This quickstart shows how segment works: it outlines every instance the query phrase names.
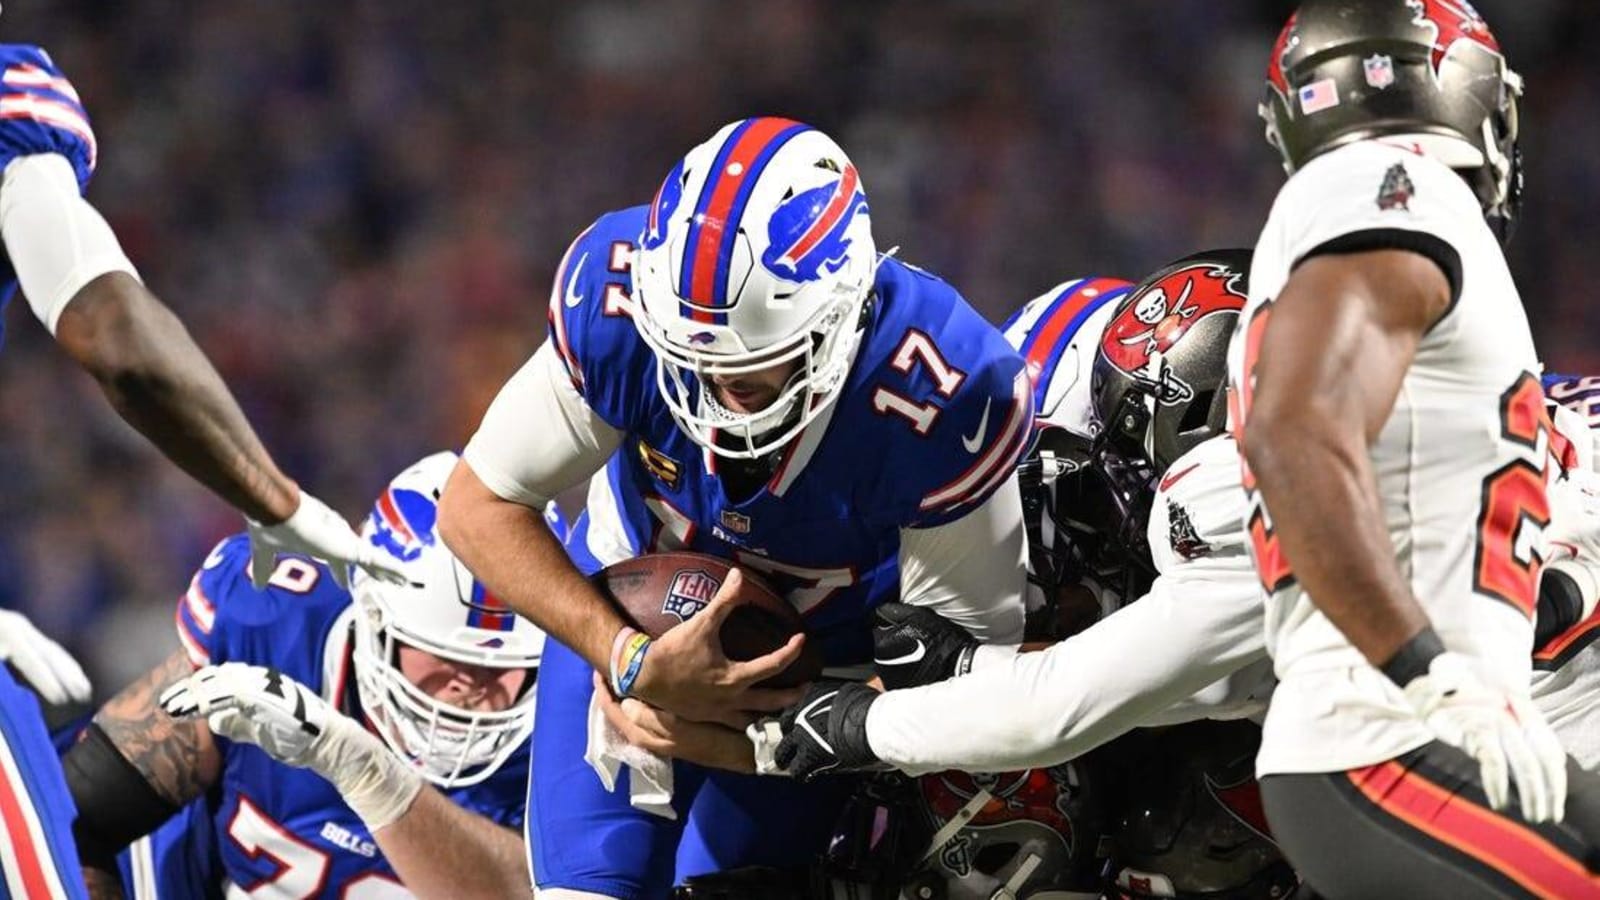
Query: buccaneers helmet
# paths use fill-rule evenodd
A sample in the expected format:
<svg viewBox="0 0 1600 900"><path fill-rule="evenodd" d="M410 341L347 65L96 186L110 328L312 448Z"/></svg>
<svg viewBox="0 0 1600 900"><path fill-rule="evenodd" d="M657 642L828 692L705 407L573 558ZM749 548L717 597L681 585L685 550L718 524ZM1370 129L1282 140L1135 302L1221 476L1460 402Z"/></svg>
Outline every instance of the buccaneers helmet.
<svg viewBox="0 0 1600 900"><path fill-rule="evenodd" d="M1521 190L1518 109L1523 80L1510 69L1494 35L1468 0L1306 0L1285 25L1273 47L1268 64L1267 85L1260 112L1266 124L1266 136L1291 174L1315 156L1354 141L1383 136L1403 140L1460 172L1468 179L1492 227L1505 240L1518 212Z"/></svg>

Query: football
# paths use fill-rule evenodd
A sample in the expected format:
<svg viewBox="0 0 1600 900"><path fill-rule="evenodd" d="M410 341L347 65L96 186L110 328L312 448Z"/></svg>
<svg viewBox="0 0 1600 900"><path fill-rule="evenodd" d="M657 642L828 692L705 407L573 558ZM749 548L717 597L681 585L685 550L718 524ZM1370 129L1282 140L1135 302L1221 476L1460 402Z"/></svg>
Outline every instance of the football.
<svg viewBox="0 0 1600 900"><path fill-rule="evenodd" d="M634 627L655 638L687 620L707 606L733 566L728 560L698 553L674 552L644 555L619 562L594 575L593 582ZM795 634L804 631L804 620L776 591L748 569L743 569L743 587L735 601L741 605L725 620L720 633L723 651L732 660L746 661L777 650ZM799 657L788 668L760 684L764 687L790 687L818 678L823 664L820 653L808 641Z"/></svg>

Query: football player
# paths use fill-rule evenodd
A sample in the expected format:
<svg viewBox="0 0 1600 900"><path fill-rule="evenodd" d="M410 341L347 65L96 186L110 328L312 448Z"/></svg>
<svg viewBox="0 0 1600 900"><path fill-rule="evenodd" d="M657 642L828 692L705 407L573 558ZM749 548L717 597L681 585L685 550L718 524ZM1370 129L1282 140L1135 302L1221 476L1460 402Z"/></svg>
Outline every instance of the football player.
<svg viewBox="0 0 1600 900"><path fill-rule="evenodd" d="M648 205L601 216L568 250L550 297L550 338L501 391L466 450L441 505L441 532L460 557L512 606L545 628L553 638L543 663L529 812L533 866L542 896L657 897L681 877L749 863L784 865L817 853L829 834L845 785L807 786L678 764L671 769L671 808L637 809L628 796L645 781L630 767L613 795L584 760L599 701L591 673L601 673L606 693L647 703L685 721L735 728L795 700L797 692L753 687L798 656L800 639L759 660L734 663L723 657L712 620L740 577L732 575L702 615L654 640L634 632L582 576L642 552L685 549L725 556L772 580L806 618L808 636L832 666L870 662L869 610L892 599L933 608L984 640L1016 642L1022 633L1025 537L1014 471L1031 431L1032 402L1021 358L949 285L929 273L876 252L864 179L835 141L812 127L783 118L753 118L730 123L676 164ZM590 476L588 504L569 540L572 562L537 524L537 511L550 497ZM686 596L679 615L694 616L704 600Z"/></svg>
<svg viewBox="0 0 1600 900"><path fill-rule="evenodd" d="M521 835L536 675L544 635L495 599L445 548L435 528L437 498L458 457L447 452L429 456L398 476L380 496L362 531L408 575L404 586L359 574L352 592L336 584L326 564L285 556L263 590L250 583L248 538L234 535L213 550L177 605L179 651L105 705L63 762L79 813L75 832L91 888L115 890L115 852L202 795L222 872L232 886L279 895L391 893L400 885L420 896L531 896ZM158 885L158 894L176 895L188 881ZM171 879L187 875L181 867L164 873Z"/></svg>
<svg viewBox="0 0 1600 900"><path fill-rule="evenodd" d="M20 287L32 311L65 351L99 383L114 408L166 456L246 515L253 552L252 577L264 585L277 552L302 552L336 562L334 576L346 582L351 562L393 578L396 572L335 513L278 469L215 370L172 312L145 288L104 219L82 196L97 163L98 145L78 93L44 50L30 45L4 44L0 46L0 234L5 250L0 262L0 308ZM53 764L48 737L28 703L0 703L0 726L21 749L17 758L28 766ZM46 888L39 865L0 853L5 875L0 891L26 896L56 896L62 879L70 895L82 896L72 865ZM45 796L20 795L26 818L47 822L46 831L65 831L71 810L66 797L49 791ZM0 668L0 695L19 696L11 675ZM60 782L58 772L29 776L34 789Z"/></svg>
<svg viewBox="0 0 1600 900"><path fill-rule="evenodd" d="M1329 896L1599 896L1600 778L1572 764L1529 691L1542 528L1552 517L1547 481L1552 433L1527 320L1500 246L1515 218L1519 193L1518 106L1521 85L1486 24L1467 3L1438 0L1307 0L1282 30L1268 60L1267 134L1289 171L1256 248L1247 305L1230 351L1232 416L1245 461L1246 529L1266 600L1266 638L1278 677L1257 762L1268 817L1288 856L1318 893Z"/></svg>

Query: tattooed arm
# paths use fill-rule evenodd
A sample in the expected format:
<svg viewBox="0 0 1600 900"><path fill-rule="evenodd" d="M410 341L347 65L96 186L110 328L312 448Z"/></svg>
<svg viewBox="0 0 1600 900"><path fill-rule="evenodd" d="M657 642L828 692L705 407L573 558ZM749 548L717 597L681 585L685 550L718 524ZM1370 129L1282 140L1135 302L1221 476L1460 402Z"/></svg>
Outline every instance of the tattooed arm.
<svg viewBox="0 0 1600 900"><path fill-rule="evenodd" d="M80 848L85 880L95 897L118 897L120 883L114 857L128 842L151 831L177 809L207 790L218 778L221 759L204 719L178 722L165 714L155 700L166 688L194 671L186 655L180 650L107 702L94 717L93 725L64 761L68 782L80 813L74 829Z"/></svg>

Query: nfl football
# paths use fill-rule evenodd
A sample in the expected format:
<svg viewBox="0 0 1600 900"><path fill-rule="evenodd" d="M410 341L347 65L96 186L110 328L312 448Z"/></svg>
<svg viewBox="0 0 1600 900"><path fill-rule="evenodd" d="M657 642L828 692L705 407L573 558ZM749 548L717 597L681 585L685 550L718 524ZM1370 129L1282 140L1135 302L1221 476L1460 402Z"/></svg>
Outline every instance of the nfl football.
<svg viewBox="0 0 1600 900"><path fill-rule="evenodd" d="M643 555L611 565L592 577L595 585L634 626L654 638L690 618L707 606L732 567L728 560L697 553L673 552ZM732 660L746 661L777 650L796 633L805 630L800 614L755 574L743 568L743 587L735 601L740 607L729 614L720 632L723 651ZM822 669L821 655L808 641L799 657L785 670L761 683L762 687L789 687L815 679Z"/></svg>

